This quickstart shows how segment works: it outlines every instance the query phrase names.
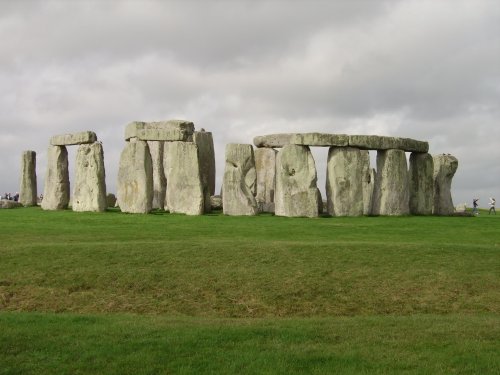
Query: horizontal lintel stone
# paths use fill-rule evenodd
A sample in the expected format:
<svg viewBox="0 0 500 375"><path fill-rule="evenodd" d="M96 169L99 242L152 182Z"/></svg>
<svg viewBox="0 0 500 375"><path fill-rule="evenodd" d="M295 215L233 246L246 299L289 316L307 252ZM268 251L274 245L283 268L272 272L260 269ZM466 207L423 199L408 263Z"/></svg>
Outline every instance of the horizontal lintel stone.
<svg viewBox="0 0 500 375"><path fill-rule="evenodd" d="M412 139L406 138L382 136L364 135L349 135L349 146L369 150L378 150L399 149L408 152L417 152L424 153L428 152L429 148L428 142L420 141Z"/></svg>
<svg viewBox="0 0 500 375"><path fill-rule="evenodd" d="M128 142L132 138L136 137L140 140L147 141L188 141L191 137L194 131L194 126L193 122L181 120L168 120L170 121L148 122L133 122L127 125L125 132L125 138Z"/></svg>
<svg viewBox="0 0 500 375"><path fill-rule="evenodd" d="M341 147L345 147L349 145L349 139L348 135L342 134L316 133L298 133L292 135L290 143L292 144L310 146L330 147L333 146Z"/></svg>
<svg viewBox="0 0 500 375"><path fill-rule="evenodd" d="M256 147L279 148L283 147L290 144L291 138L295 135L291 133L281 133L279 134L271 134L263 136L258 136L253 139L254 144Z"/></svg>
<svg viewBox="0 0 500 375"><path fill-rule="evenodd" d="M52 136L49 143L53 146L64 146L68 145L91 144L97 142L97 136L95 132L89 131L85 131L83 132L67 134Z"/></svg>

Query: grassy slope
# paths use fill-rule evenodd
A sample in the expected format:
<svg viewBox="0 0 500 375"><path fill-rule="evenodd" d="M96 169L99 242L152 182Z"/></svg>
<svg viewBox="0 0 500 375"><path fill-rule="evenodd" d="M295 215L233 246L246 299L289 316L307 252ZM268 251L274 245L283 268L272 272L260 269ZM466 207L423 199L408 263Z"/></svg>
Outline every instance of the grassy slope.
<svg viewBox="0 0 500 375"><path fill-rule="evenodd" d="M64 212L45 212L33 208L0 211L2 234L0 245L0 319L0 351L7 354L0 361L9 364L6 369L11 372L22 362L34 372L50 371L49 358L61 356L59 372L72 372L88 365L89 359L75 360L79 351L94 353L95 369L88 367L86 372L103 372L99 364L109 355L101 346L110 346L123 353L148 349L149 354L136 358L135 367L121 360L104 371L120 373L124 368L140 370L141 363L156 362L160 369L191 373L203 369L218 372L230 362L245 372L258 373L270 365L285 372L337 369L340 365L354 372L417 371L423 364L429 372L444 371L489 372L488 366L499 370L499 363L492 361L491 349L498 349L500 298L500 234L496 217L461 218L409 217L291 219L267 216L234 218L218 215L198 217L162 214L150 215L100 214ZM27 315L8 311L85 313L87 317L44 314ZM44 345L47 335L57 342L72 343L76 335L83 335L79 345ZM266 360L255 368L245 365L250 359L264 355ZM23 357L25 344L29 353L38 353L44 357L30 361ZM169 341L167 332L173 332L177 342ZM101 317L95 313L121 313ZM142 315L131 317L122 313L138 313Z"/></svg>

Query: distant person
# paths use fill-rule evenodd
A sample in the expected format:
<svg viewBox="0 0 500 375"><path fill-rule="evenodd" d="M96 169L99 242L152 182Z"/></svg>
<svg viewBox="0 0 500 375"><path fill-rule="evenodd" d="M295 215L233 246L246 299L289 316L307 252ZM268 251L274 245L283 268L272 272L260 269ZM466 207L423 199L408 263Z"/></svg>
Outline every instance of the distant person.
<svg viewBox="0 0 500 375"><path fill-rule="evenodd" d="M17 202L18 202L19 198L19 194L20 193L16 192L13 198L14 201Z"/></svg>
<svg viewBox="0 0 500 375"><path fill-rule="evenodd" d="M496 213L495 206L496 202L495 198L490 197L490 199L489 206L490 204L489 214L493 213L492 212L496 215Z"/></svg>
<svg viewBox="0 0 500 375"><path fill-rule="evenodd" d="M473 209L472 213L475 214L479 214L478 209L478 204L479 198L474 198L473 201Z"/></svg>

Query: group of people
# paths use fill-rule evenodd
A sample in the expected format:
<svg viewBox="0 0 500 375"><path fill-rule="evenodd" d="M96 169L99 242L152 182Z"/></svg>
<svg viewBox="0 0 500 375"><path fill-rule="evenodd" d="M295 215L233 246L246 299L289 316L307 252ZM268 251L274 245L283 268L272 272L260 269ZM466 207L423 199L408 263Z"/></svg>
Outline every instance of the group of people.
<svg viewBox="0 0 500 375"><path fill-rule="evenodd" d="M4 194L1 198L5 200L12 200L17 202L19 199L19 194L17 191L15 194L7 193Z"/></svg>
<svg viewBox="0 0 500 375"><path fill-rule="evenodd" d="M493 212L496 216L496 210L495 208L496 202L495 198L491 197L489 199L489 207L490 205L489 214L490 214ZM474 198L473 201L473 209L472 213L476 215L479 214L478 208L478 204L479 198Z"/></svg>

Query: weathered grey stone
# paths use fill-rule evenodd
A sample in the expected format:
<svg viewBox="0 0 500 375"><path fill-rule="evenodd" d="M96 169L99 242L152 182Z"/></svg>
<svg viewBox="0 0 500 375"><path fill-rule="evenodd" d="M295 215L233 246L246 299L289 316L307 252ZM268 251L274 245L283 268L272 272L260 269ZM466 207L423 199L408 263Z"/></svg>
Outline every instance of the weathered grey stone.
<svg viewBox="0 0 500 375"><path fill-rule="evenodd" d="M309 147L298 145L287 145L278 153L276 166L277 170L276 177L275 212L277 216L298 217L318 217L320 201L317 186L317 174L314 159L310 151Z"/></svg>
<svg viewBox="0 0 500 375"><path fill-rule="evenodd" d="M189 215L202 215L207 204L204 199L211 199L205 196L203 190L203 184L201 179L197 144L190 142L171 142L165 150L165 155L164 162L167 181L166 205L171 213L183 213Z"/></svg>
<svg viewBox="0 0 500 375"><path fill-rule="evenodd" d="M382 150L397 149L409 152L420 152L427 153L429 148L428 142L419 141L407 138L381 136L365 135L349 135L349 146L369 150Z"/></svg>
<svg viewBox="0 0 500 375"><path fill-rule="evenodd" d="M433 213L436 215L451 215L454 211L454 207L451 194L451 186L453 177L458 167L458 162L457 158L451 155L442 154L433 156L434 166L434 171L433 175L434 179L434 192Z"/></svg>
<svg viewBox="0 0 500 375"><path fill-rule="evenodd" d="M227 215L256 215L258 212L258 206L253 192L256 186L256 178L254 154L252 145L244 144L227 144L225 151L225 168L223 182L223 192L222 196L223 200L223 212Z"/></svg>
<svg viewBox="0 0 500 375"><path fill-rule="evenodd" d="M363 172L364 179L363 188L363 214L368 215L372 214L373 197L374 189L376 178L376 172L374 168L368 168L368 170Z"/></svg>
<svg viewBox="0 0 500 375"><path fill-rule="evenodd" d="M214 195L216 196L211 196L210 199L211 210L222 210L223 208L223 204L222 197L219 195Z"/></svg>
<svg viewBox="0 0 500 375"><path fill-rule="evenodd" d="M369 168L369 156L368 151L350 147L332 147L329 151L328 157L326 186L328 213L333 216L361 216L364 212L364 202L363 189L366 178L366 174Z"/></svg>
<svg viewBox="0 0 500 375"><path fill-rule="evenodd" d="M167 120L169 121L149 122L133 122L127 125L125 132L125 138L127 141L135 137L140 140L151 141L190 141L194 130L194 125L192 122L183 120Z"/></svg>
<svg viewBox="0 0 500 375"><path fill-rule="evenodd" d="M116 207L117 203L117 199L115 195L116 194L110 193L109 192L106 196L106 201L107 207Z"/></svg>
<svg viewBox="0 0 500 375"><path fill-rule="evenodd" d="M315 133L314 133L297 133L293 134L290 140L290 144L293 144L309 146L330 147L338 146L339 147L343 147L348 146L349 139L348 135L342 134Z"/></svg>
<svg viewBox="0 0 500 375"><path fill-rule="evenodd" d="M97 141L97 137L95 132L89 131L82 132L69 134L66 134L53 136L50 140L50 144L54 146L76 145L85 144L89 144L93 143Z"/></svg>
<svg viewBox="0 0 500 375"><path fill-rule="evenodd" d="M215 178L216 174L215 163L215 156L213 138L211 132L199 131L201 132L194 132L193 137L193 141L198 147L198 154L200 170L200 174L203 186L203 190L205 198L205 212L210 212L211 208L210 201L210 196L215 195Z"/></svg>
<svg viewBox="0 0 500 375"><path fill-rule="evenodd" d="M433 177L434 167L433 159L431 155L427 153L412 153L410 156L409 179L409 189L410 199L409 203L410 207L410 213L414 215L428 215L432 214L433 201L434 181Z"/></svg>
<svg viewBox="0 0 500 375"><path fill-rule="evenodd" d="M20 192L19 201L22 205L27 206L37 206L37 187L36 164L36 151L25 151L22 153L21 168L21 175Z"/></svg>
<svg viewBox="0 0 500 375"><path fill-rule="evenodd" d="M0 209L10 209L23 207L23 205L19 202L17 202L13 200L0 199Z"/></svg>
<svg viewBox="0 0 500 375"><path fill-rule="evenodd" d="M409 191L407 162L404 150L394 150L389 150L377 151L377 173L374 191L373 212L374 215L405 215L409 214Z"/></svg>
<svg viewBox="0 0 500 375"><path fill-rule="evenodd" d="M68 165L68 154L65 146L49 146L47 154L47 171L45 176L44 193L44 197L41 204L42 209L47 210L53 210L66 209L68 206L70 194L70 187Z"/></svg>
<svg viewBox="0 0 500 375"><path fill-rule="evenodd" d="M294 134L290 133L282 133L280 134L272 134L263 136L259 136L255 137L253 141L255 146L260 148L261 147L280 148L286 145L290 144L291 139Z"/></svg>
<svg viewBox="0 0 500 375"><path fill-rule="evenodd" d="M277 151L271 148L257 148L255 151L256 179L256 199L261 208L260 212L268 212L263 210L270 208L274 210L274 206L265 205L261 203L274 203L276 171L276 157Z"/></svg>
<svg viewBox="0 0 500 375"><path fill-rule="evenodd" d="M106 194L104 157L102 144L99 142L87 145L85 144L80 145L77 151L76 159L75 178L75 185L73 194L72 205L73 211L82 211L103 212L107 209Z"/></svg>
<svg viewBox="0 0 500 375"><path fill-rule="evenodd" d="M165 142L159 141L148 141L148 145L150 152L152 161L153 175L153 194L152 209L164 209L164 205L166 193L166 187L167 183L164 171L163 161L164 157L164 146Z"/></svg>
<svg viewBox="0 0 500 375"><path fill-rule="evenodd" d="M122 212L133 213L148 213L152 210L153 188L153 179L152 162L148 144L144 141L139 141L135 142L127 142L121 154L118 175L118 184L117 195L118 203Z"/></svg>

